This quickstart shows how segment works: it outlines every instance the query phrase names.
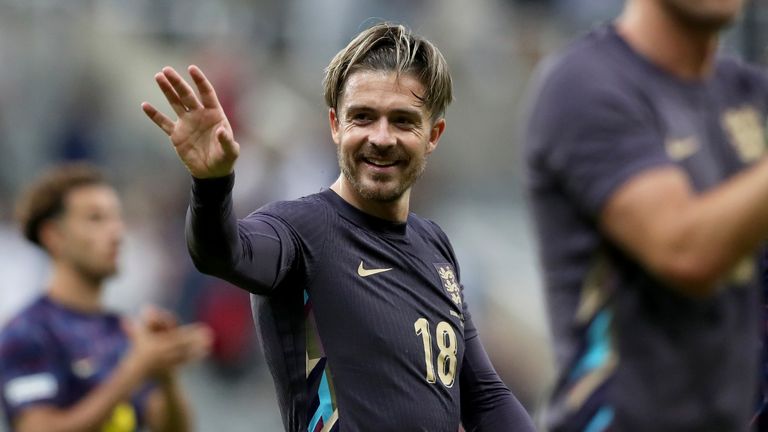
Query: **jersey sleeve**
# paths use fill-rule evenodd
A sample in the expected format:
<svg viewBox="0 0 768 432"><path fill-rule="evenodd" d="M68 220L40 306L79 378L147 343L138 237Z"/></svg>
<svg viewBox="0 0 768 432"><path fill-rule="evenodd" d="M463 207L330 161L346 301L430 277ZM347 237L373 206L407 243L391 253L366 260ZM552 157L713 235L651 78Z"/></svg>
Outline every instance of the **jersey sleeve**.
<svg viewBox="0 0 768 432"><path fill-rule="evenodd" d="M296 258L296 247L289 231L279 219L260 213L254 213L243 219L237 220L233 212L231 191L234 184L234 174L227 177L212 179L193 179L190 207L187 214L186 233L188 248L193 261L200 271L228 281L255 294L268 295L277 286L294 265Z"/></svg>
<svg viewBox="0 0 768 432"><path fill-rule="evenodd" d="M526 133L526 157L534 179L539 176L555 182L588 217L596 218L604 205L618 187L644 170L673 164L664 147L664 137L652 126L655 122L651 110L643 105L640 97L632 93L636 88L623 82L613 82L619 79L594 65L585 65L572 59L563 62L543 73L531 106Z"/></svg>
<svg viewBox="0 0 768 432"><path fill-rule="evenodd" d="M446 234L436 223L429 221L429 225L439 240L439 246L449 258L456 271L459 282L464 330L465 351L459 376L461 395L461 417L463 426L467 432L499 432L536 432L532 421L527 412L497 374L481 342L464 295L464 286L460 282L460 269L452 246Z"/></svg>
<svg viewBox="0 0 768 432"><path fill-rule="evenodd" d="M461 412L462 422L467 432L480 431L485 432L504 431L527 432L535 432L535 428L529 414L499 377L486 353L470 315L465 310L465 350L460 375L461 397Z"/></svg>
<svg viewBox="0 0 768 432"><path fill-rule="evenodd" d="M65 369L64 361L57 351L56 344L46 338L43 331L35 328L30 323L25 326L7 328L0 337L0 385L2 389L2 399L8 420L12 423L21 411L30 406L44 404L60 405L63 392Z"/></svg>

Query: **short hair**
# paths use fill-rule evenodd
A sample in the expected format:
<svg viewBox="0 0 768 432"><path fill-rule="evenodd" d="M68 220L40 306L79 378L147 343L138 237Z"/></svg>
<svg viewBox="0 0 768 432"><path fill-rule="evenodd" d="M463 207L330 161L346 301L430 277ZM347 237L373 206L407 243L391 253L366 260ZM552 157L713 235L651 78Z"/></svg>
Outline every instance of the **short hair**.
<svg viewBox="0 0 768 432"><path fill-rule="evenodd" d="M64 211L66 197L73 189L93 185L108 185L107 181L103 174L96 168L88 163L70 163L53 167L41 175L38 179L28 186L17 202L15 214L24 237L36 245L43 247L40 241L40 228L45 222L58 216Z"/></svg>
<svg viewBox="0 0 768 432"><path fill-rule="evenodd" d="M393 71L398 74L405 73L413 74L425 88L425 95L416 95L424 105L434 120L444 115L447 107L453 99L452 90L452 81L447 64L442 54L433 43L413 33L404 26L383 22L375 25L357 35L346 47L336 54L326 69L323 83L325 100L329 108L337 109L347 80L351 74L359 70L382 71Z"/></svg>

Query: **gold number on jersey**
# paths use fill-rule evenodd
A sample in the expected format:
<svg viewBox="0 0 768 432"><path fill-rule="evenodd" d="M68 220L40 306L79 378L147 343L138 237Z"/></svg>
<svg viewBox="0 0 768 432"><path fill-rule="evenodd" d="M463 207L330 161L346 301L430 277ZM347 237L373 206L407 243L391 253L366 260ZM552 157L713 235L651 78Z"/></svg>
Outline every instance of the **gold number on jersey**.
<svg viewBox="0 0 768 432"><path fill-rule="evenodd" d="M442 321L437 324L436 330L437 344L439 351L437 362L437 375L442 383L449 388L454 384L457 365L457 343L455 331L448 322ZM426 378L427 382L432 383L436 382L432 351L432 342L430 330L430 324L428 320L422 317L414 323L414 327L416 334L421 336L424 348L426 372Z"/></svg>
<svg viewBox="0 0 768 432"><path fill-rule="evenodd" d="M429 326L429 322L424 318L419 318L414 325L415 331L417 335L421 335L425 354L426 374L426 379L428 383L436 383L434 367L432 363L432 359L431 336Z"/></svg>
<svg viewBox="0 0 768 432"><path fill-rule="evenodd" d="M453 385L457 366L457 361L456 357L457 351L456 334L451 326L448 322L442 321L438 323L436 330L437 344L440 350L437 361L438 369L438 376L443 384L449 388Z"/></svg>

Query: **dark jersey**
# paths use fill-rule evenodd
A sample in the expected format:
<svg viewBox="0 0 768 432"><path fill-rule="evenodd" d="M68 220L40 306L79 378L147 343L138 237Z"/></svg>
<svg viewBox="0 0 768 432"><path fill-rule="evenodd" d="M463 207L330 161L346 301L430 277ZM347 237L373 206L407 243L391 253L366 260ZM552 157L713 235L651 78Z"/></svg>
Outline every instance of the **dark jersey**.
<svg viewBox="0 0 768 432"><path fill-rule="evenodd" d="M255 319L270 370L273 375L285 426L288 431L405 431L456 432L462 419L470 430L532 430L530 420L490 365L464 301L457 262L446 236L434 223L410 214L406 223L392 223L363 213L329 190L294 201L271 203L237 223L231 214L230 191L234 177L195 182L188 226L188 240L192 257L200 269L226 279L257 295L253 297Z"/></svg>
<svg viewBox="0 0 768 432"><path fill-rule="evenodd" d="M10 424L23 410L36 405L48 405L64 409L72 406L109 377L128 348L128 340L122 328L119 316L109 313L86 314L66 308L44 296L39 298L9 322L0 335L0 382L2 404ZM130 400L115 407L110 417L103 426L103 430L125 432L141 430L147 396L151 387L145 385Z"/></svg>
<svg viewBox="0 0 768 432"><path fill-rule="evenodd" d="M756 386L759 296L755 286L755 257L747 257L722 283L719 292L709 299L689 299L666 286L604 235L597 223L604 204L621 185L643 171L666 166L680 166L698 194L710 190L761 157L765 147L764 127L768 110L768 86L762 74L732 59L718 59L712 77L696 83L675 79L633 51L610 25L595 31L571 45L567 51L545 65L538 81L526 139L527 186L537 227L559 375L546 421L552 431L746 431L753 405Z"/></svg>

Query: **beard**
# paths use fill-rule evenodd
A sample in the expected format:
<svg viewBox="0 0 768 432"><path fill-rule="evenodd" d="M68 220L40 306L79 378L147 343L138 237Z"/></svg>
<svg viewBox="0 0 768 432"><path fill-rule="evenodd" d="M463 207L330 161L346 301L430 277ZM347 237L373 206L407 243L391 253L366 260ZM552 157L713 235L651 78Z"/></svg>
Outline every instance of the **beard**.
<svg viewBox="0 0 768 432"><path fill-rule="evenodd" d="M741 8L737 8L733 11L709 11L694 3L689 0L662 0L663 7L675 17L689 28L707 32L716 32L721 30L731 24L736 18Z"/></svg>
<svg viewBox="0 0 768 432"><path fill-rule="evenodd" d="M114 276L118 273L118 263L116 262L96 263L91 260L81 259L70 261L71 264L83 279L87 280L97 285Z"/></svg>
<svg viewBox="0 0 768 432"><path fill-rule="evenodd" d="M379 149L367 143L356 155L346 155L341 152L341 147L337 145L337 156L340 169L346 179L363 199L385 203L397 201L415 182L424 172L427 162L425 158L415 160L409 158L396 148L391 148L385 151ZM384 174L374 174L365 177L358 168L365 157L372 157L408 161L409 165L402 171L394 175Z"/></svg>

